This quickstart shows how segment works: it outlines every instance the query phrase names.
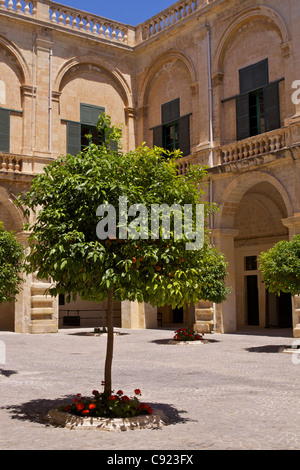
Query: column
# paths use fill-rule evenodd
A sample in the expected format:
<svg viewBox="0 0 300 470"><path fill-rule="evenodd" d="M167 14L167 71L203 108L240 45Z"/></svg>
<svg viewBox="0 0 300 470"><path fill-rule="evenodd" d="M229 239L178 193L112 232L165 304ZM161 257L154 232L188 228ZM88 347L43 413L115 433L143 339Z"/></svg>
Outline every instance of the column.
<svg viewBox="0 0 300 470"><path fill-rule="evenodd" d="M121 324L122 328L133 329L142 329L157 328L157 308L145 303L139 303L136 301L133 302L129 301L122 301L121 304Z"/></svg>
<svg viewBox="0 0 300 470"><path fill-rule="evenodd" d="M50 36L50 32L46 30L43 36L36 38L36 88L37 96L36 94L35 135L35 140L34 147L37 154L44 156L49 156L49 143L51 128L49 124L50 120L50 105L49 94L51 91L50 80L51 74L50 65L51 67L50 54L51 48L53 43Z"/></svg>
<svg viewBox="0 0 300 470"><path fill-rule="evenodd" d="M235 256L234 239L238 234L238 230L228 229L214 229L212 234L216 248L224 255L228 265L227 269L228 275L226 279L226 283L231 292L226 301L220 304L216 305L216 331L222 333L231 333L235 332L237 328L236 311L236 300L235 277Z"/></svg>

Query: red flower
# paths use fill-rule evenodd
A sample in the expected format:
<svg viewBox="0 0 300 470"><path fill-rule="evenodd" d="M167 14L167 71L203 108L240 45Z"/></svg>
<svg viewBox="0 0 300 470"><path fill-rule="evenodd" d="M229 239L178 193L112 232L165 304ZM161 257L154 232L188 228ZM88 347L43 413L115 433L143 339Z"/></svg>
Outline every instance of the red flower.
<svg viewBox="0 0 300 470"><path fill-rule="evenodd" d="M122 390L118 390L116 394L121 396L122 394L123 396L123 391Z"/></svg>
<svg viewBox="0 0 300 470"><path fill-rule="evenodd" d="M129 402L130 400L128 396L123 396L122 398L122 402Z"/></svg>
<svg viewBox="0 0 300 470"><path fill-rule="evenodd" d="M117 397L113 395L112 394L109 398L109 401L113 401L116 400Z"/></svg>
<svg viewBox="0 0 300 470"><path fill-rule="evenodd" d="M97 406L93 403L92 403L90 404L89 405L89 409L95 409L96 407Z"/></svg>
<svg viewBox="0 0 300 470"><path fill-rule="evenodd" d="M135 389L134 392L136 395L141 395L141 393L140 389Z"/></svg>
<svg viewBox="0 0 300 470"><path fill-rule="evenodd" d="M78 411L82 411L84 408L84 403L80 402L77 404L77 409Z"/></svg>
<svg viewBox="0 0 300 470"><path fill-rule="evenodd" d="M100 393L96 390L93 390L92 394L95 396L98 396L99 394Z"/></svg>
<svg viewBox="0 0 300 470"><path fill-rule="evenodd" d="M85 415L89 413L89 410L88 409L84 409L82 412L83 415Z"/></svg>

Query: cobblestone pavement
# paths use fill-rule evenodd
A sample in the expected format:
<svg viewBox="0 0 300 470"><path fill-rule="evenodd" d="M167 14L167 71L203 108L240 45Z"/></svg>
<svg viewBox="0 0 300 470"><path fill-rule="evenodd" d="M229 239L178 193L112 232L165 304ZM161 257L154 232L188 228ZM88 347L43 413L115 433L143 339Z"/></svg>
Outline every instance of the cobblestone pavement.
<svg viewBox="0 0 300 470"><path fill-rule="evenodd" d="M116 329L113 369L113 385L115 390L122 389L129 397L137 387L142 390L142 400L163 411L168 418L167 425L160 429L143 429L116 433L90 429L69 430L50 425L42 419L48 411L65 402L70 402L78 392L90 397L93 389L101 390L106 348L106 336L91 336L92 330L60 330L58 334L24 335L0 331L0 344L6 348L6 364L0 366L0 450L17 450L222 450L300 450L300 386L300 354L283 353L284 348L290 347L294 341L290 330L263 330L223 335L217 334L207 335L205 344L174 345L169 343L174 330L161 329L153 330L126 330Z"/></svg>

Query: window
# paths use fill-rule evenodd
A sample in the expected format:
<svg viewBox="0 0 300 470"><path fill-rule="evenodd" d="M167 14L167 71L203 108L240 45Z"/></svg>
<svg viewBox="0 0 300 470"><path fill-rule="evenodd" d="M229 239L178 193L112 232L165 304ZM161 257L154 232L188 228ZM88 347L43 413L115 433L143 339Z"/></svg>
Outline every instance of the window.
<svg viewBox="0 0 300 470"><path fill-rule="evenodd" d="M159 147L167 149L165 150L173 151L179 148L184 156L190 155L190 140L189 115L180 116L180 100L179 98L172 101L165 103L161 106L161 125L157 126L153 129L153 145Z"/></svg>
<svg viewBox="0 0 300 470"><path fill-rule="evenodd" d="M10 110L6 109L0 108L0 151L9 153L10 149Z"/></svg>
<svg viewBox="0 0 300 470"><path fill-rule="evenodd" d="M239 70L240 94L236 98L236 112L237 134L237 141L245 138L276 129L280 127L279 85L279 81L269 83L269 79L268 58L263 61Z"/></svg>
<svg viewBox="0 0 300 470"><path fill-rule="evenodd" d="M82 103L80 105L80 122L67 121L67 153L74 155L78 153L91 143L99 144L101 141L99 134L96 127L99 115L105 112L105 108ZM92 136L88 141L86 135L90 135Z"/></svg>
<svg viewBox="0 0 300 470"><path fill-rule="evenodd" d="M244 259L245 266L245 270L248 271L257 270L257 256L246 256Z"/></svg>

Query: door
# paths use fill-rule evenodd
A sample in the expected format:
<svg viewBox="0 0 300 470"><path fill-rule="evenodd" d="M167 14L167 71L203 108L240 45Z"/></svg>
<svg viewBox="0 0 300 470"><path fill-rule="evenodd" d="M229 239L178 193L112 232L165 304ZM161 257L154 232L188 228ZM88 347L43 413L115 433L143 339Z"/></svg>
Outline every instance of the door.
<svg viewBox="0 0 300 470"><path fill-rule="evenodd" d="M266 311L267 315L266 320L266 327L288 328L292 328L292 306L291 295L281 292L279 297L276 295L267 291L266 294Z"/></svg>
<svg viewBox="0 0 300 470"><path fill-rule="evenodd" d="M248 325L253 325L251 326L259 325L259 309L258 286L258 275L247 275L246 278L246 289L247 305Z"/></svg>

